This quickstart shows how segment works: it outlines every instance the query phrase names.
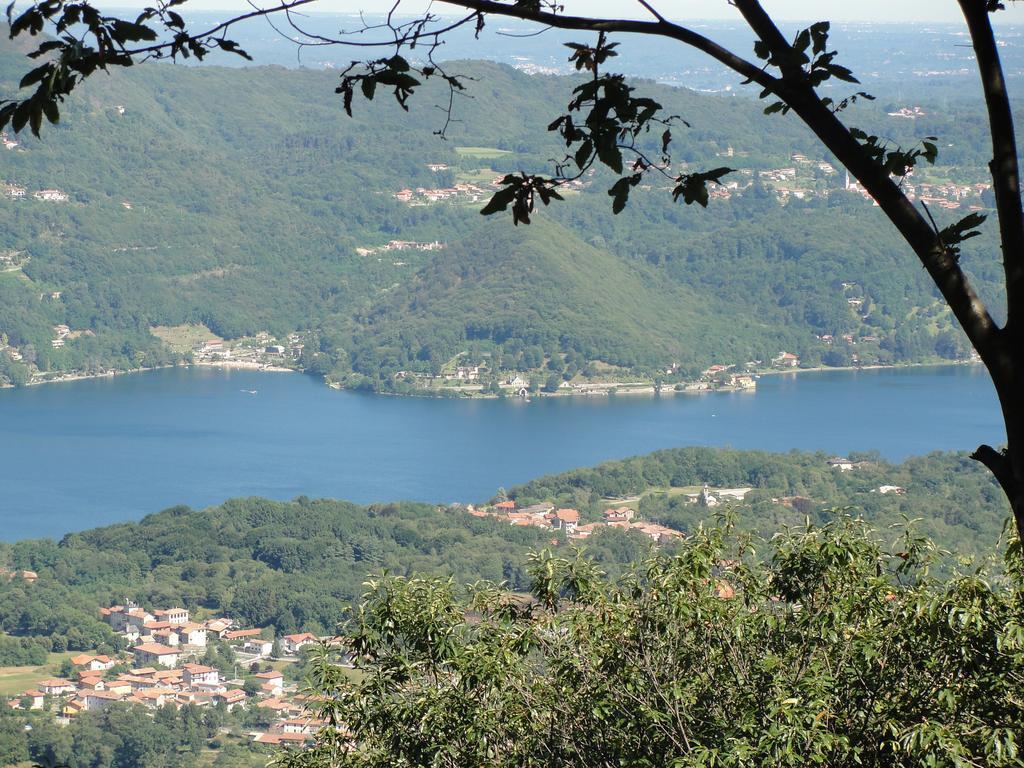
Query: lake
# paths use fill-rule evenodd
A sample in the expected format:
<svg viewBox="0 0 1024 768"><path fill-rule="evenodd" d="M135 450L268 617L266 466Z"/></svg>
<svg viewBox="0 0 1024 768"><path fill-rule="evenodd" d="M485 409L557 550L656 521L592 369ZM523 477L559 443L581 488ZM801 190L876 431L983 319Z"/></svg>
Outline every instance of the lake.
<svg viewBox="0 0 1024 768"><path fill-rule="evenodd" d="M306 375L192 369L173 369L0 392L0 541L52 535L140 517L178 503L201 508L232 497L255 495L285 500L300 495L337 497L360 502L411 499L442 503L485 500L497 490L541 475L670 447L706 445L786 451L794 448L839 454L876 449L892 460L936 450L971 450L981 443L1006 441L994 391L980 365L890 370L821 372L761 377L757 393L536 399L531 402L402 398L334 391Z"/></svg>

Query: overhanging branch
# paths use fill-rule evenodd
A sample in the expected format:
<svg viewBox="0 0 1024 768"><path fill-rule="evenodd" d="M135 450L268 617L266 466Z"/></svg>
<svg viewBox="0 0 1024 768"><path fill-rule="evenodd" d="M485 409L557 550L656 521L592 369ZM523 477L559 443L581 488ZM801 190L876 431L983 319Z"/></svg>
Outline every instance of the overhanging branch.
<svg viewBox="0 0 1024 768"><path fill-rule="evenodd" d="M1015 328L1016 317L1024 300L1024 213L1021 202L1020 178L1012 113L1004 75L989 15L984 3L973 0L959 0L971 37L987 107L993 152L990 168L998 216L1006 284L1008 315L1007 327Z"/></svg>
<svg viewBox="0 0 1024 768"><path fill-rule="evenodd" d="M532 9L523 5L513 5L493 0L444 0L447 4L483 13L535 22L555 28L582 31L614 33L633 33L672 38L701 51L742 76L774 92L779 81L758 66L689 28L661 19L650 21L573 16Z"/></svg>

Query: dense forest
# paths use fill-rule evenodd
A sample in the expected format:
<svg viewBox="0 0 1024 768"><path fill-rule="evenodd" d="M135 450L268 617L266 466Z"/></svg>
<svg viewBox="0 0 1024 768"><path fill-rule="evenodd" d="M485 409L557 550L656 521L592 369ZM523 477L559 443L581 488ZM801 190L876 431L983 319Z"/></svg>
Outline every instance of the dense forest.
<svg viewBox="0 0 1024 768"><path fill-rule="evenodd" d="M641 87L691 124L680 137L676 161L688 167L730 164L737 187L706 211L677 205L658 184L636 190L627 216L608 216L607 178L589 177L564 203L548 208L531 229L477 216L496 176L520 169L547 169L560 148L539 120L507 120L508 114L557 116L572 86L571 78L527 75L496 63L464 62L457 67L476 80L443 141L434 135L441 95L429 88L404 112L388 101L363 105L350 120L332 95L334 74L272 67L237 69L148 66L91 81L68 105L65 119L41 141L21 136L0 155L0 377L23 384L36 372L100 370L169 364L184 358L149 332L157 325L200 324L229 339L257 333L311 332L300 365L350 386L408 390L400 370L434 376L454 364L480 364L488 377L526 371L536 380L593 376L608 369L651 377L672 367L686 377L716 362L768 361L782 350L797 353L803 365L846 365L964 358L969 349L928 282L871 205L854 192L795 121L776 120L766 132L756 102L641 83ZM860 106L862 123L909 145L928 134L944 137L939 164L914 181L965 188L984 177L978 105L944 97L911 121L886 114L903 106L891 100ZM974 256L993 249L988 234L963 256L984 293L994 282L998 264ZM12 93L25 64L16 41L0 52L0 92ZM479 189L432 202L417 191L455 187ZM441 244L437 250L384 250L394 240ZM65 202L33 199L43 189L60 190ZM71 329L63 345L52 345L57 324ZM770 174L788 166L798 174L779 183ZM975 188L968 203L983 207L991 201ZM394 197L407 188L411 201Z"/></svg>

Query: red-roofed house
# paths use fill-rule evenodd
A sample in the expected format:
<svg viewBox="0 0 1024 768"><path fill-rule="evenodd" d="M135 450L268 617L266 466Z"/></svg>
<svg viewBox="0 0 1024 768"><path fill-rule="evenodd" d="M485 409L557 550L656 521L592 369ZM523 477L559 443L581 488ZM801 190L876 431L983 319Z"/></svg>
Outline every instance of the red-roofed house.
<svg viewBox="0 0 1024 768"><path fill-rule="evenodd" d="M594 531L599 528L606 527L601 523L588 523L590 524L578 525L573 535L577 538L586 538L593 534Z"/></svg>
<svg viewBox="0 0 1024 768"><path fill-rule="evenodd" d="M249 638L259 637L263 631L259 629L243 629L239 630L231 630L224 633L223 638L228 641L243 640Z"/></svg>
<svg viewBox="0 0 1024 768"><path fill-rule="evenodd" d="M45 694L41 691L32 689L25 692L22 698L30 699L29 706L28 708L34 710L43 708L45 703Z"/></svg>
<svg viewBox="0 0 1024 768"><path fill-rule="evenodd" d="M230 629L233 625L233 621L231 619L223 618L218 618L216 619L211 619L205 622L205 626L208 632L215 634L218 638L222 638Z"/></svg>
<svg viewBox="0 0 1024 768"><path fill-rule="evenodd" d="M319 640L313 633L306 632L295 634L285 635L280 638L282 649L287 653L296 653L303 647L314 644Z"/></svg>
<svg viewBox="0 0 1024 768"><path fill-rule="evenodd" d="M72 681L64 679L49 679L41 681L37 685L38 689L43 693L47 695L60 695L72 693L76 692L77 686Z"/></svg>
<svg viewBox="0 0 1024 768"><path fill-rule="evenodd" d="M124 698L121 694L110 691L101 690L99 691L88 691L83 693L80 697L84 704L84 709L88 711L101 710L108 707Z"/></svg>
<svg viewBox="0 0 1024 768"><path fill-rule="evenodd" d="M279 695L283 690L283 673L275 671L254 674L254 678L261 682L261 689L266 694L274 696Z"/></svg>
<svg viewBox="0 0 1024 768"><path fill-rule="evenodd" d="M178 649L156 643L146 643L133 648L135 664L139 666L157 664L167 667L176 667L180 654Z"/></svg>
<svg viewBox="0 0 1024 768"><path fill-rule="evenodd" d="M210 684L217 685L220 681L219 671L214 668L197 664L187 663L182 666L183 674L183 681L186 685L191 686L199 684Z"/></svg>
<svg viewBox="0 0 1024 768"><path fill-rule="evenodd" d="M245 705L246 700L246 696L245 692L239 689L235 689L214 694L213 700L215 704L223 703L229 711L237 707Z"/></svg>
<svg viewBox="0 0 1024 768"><path fill-rule="evenodd" d="M572 534L578 525L579 521L579 513L576 509L563 508L544 516L549 520L551 527L557 530L564 529L567 534Z"/></svg>
<svg viewBox="0 0 1024 768"><path fill-rule="evenodd" d="M603 515L605 522L631 521L635 516L635 511L627 506L613 509L611 508L604 511Z"/></svg>

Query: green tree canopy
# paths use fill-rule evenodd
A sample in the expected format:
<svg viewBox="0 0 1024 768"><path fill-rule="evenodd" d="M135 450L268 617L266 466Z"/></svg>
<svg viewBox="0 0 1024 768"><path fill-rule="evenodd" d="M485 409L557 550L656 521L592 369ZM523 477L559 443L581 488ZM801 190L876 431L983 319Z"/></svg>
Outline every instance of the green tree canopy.
<svg viewBox="0 0 1024 768"><path fill-rule="evenodd" d="M696 532L676 556L651 558L614 583L582 557L532 556L530 598L481 582L462 593L451 580L390 577L371 581L340 648L322 647L310 675L315 713L327 722L311 747L279 756L278 766L461 766L798 766L1020 765L1019 740L1024 724L1024 706L1017 695L1024 672L1024 621L1019 542L1012 541L1007 568L964 573L942 583L927 574L936 553L930 542L906 530L889 548L856 519L841 518L827 525L788 530L767 541L738 534L729 522ZM358 674L347 674L336 662L350 658Z"/></svg>

